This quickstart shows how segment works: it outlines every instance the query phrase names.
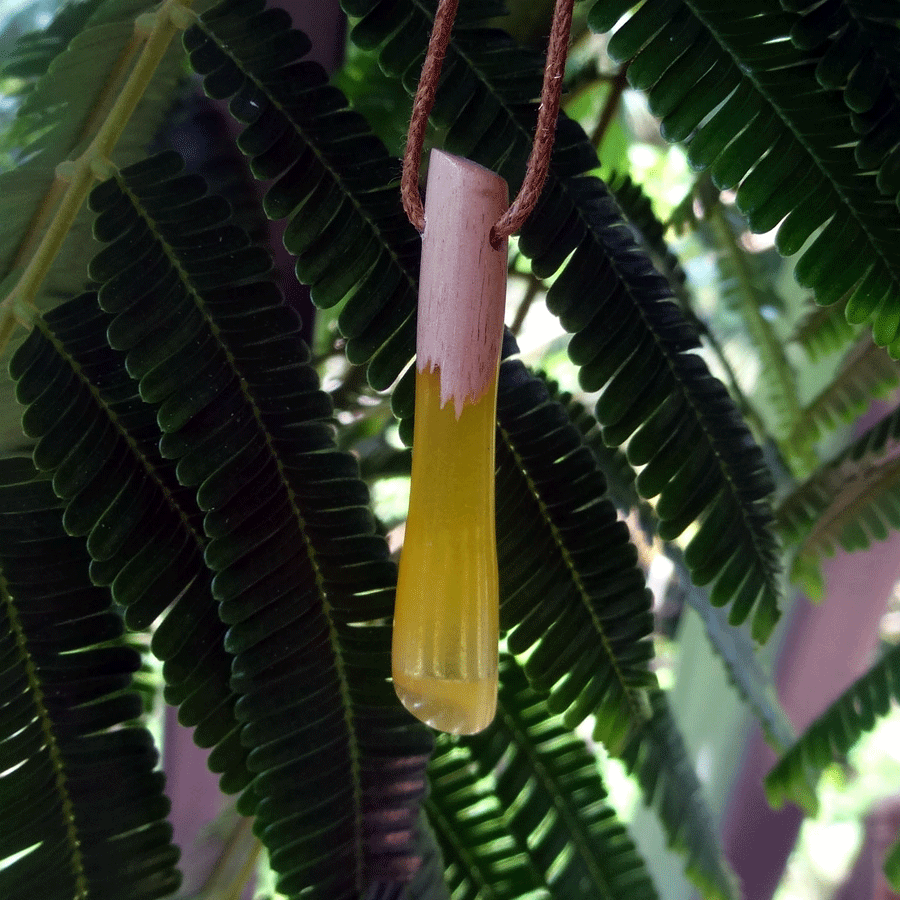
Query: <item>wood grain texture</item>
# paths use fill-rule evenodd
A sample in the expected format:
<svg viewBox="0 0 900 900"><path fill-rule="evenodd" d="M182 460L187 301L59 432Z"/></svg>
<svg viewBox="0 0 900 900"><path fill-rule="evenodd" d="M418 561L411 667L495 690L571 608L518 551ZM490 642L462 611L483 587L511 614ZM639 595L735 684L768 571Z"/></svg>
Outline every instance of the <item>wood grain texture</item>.
<svg viewBox="0 0 900 900"><path fill-rule="evenodd" d="M427 184L419 294L417 345L417 370L440 371L441 406L452 400L458 419L464 404L478 402L496 375L504 318L507 264L507 240L496 250L489 244L489 230L508 206L508 188L503 178L474 162L432 149Z"/></svg>

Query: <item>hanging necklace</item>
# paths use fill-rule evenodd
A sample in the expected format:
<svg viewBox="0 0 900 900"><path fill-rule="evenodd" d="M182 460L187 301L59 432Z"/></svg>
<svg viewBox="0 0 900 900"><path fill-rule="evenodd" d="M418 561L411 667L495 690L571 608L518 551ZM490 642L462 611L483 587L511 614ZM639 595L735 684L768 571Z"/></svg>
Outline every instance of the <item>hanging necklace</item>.
<svg viewBox="0 0 900 900"><path fill-rule="evenodd" d="M418 192L418 174L425 131L459 0L440 0L414 104L405 153L401 191L407 216L422 235L417 334L415 420L409 512L401 557L394 619L392 666L395 689L404 706L430 726L455 734L472 734L487 728L495 714L498 676L499 596L494 507L494 486L497 378L505 307L508 237L520 228L537 203L546 177L553 145L574 0L557 0L545 71L535 139L522 188L509 209L507 185L501 177L474 162L436 150L431 152L424 210Z"/></svg>

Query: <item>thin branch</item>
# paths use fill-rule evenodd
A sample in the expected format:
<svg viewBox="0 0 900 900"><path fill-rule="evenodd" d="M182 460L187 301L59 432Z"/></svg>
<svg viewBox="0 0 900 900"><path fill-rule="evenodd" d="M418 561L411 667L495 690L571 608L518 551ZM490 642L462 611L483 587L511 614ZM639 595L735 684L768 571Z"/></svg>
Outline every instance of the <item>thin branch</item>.
<svg viewBox="0 0 900 900"><path fill-rule="evenodd" d="M36 297L95 180L111 173L110 155L147 88L174 36L193 21L189 9L192 0L167 0L157 12L140 16L135 23L136 37L145 44L134 67L88 147L77 159L63 162L57 168L57 179L68 184L51 222L19 280L9 295L0 302L0 354L13 331L16 318L24 320ZM117 80L121 75L123 61L121 57L112 75ZM101 94L101 104L108 104L108 98Z"/></svg>
<svg viewBox="0 0 900 900"><path fill-rule="evenodd" d="M517 308L510 330L513 335L518 336L531 305L543 287L543 281L533 276L529 279L529 283L522 300Z"/></svg>
<svg viewBox="0 0 900 900"><path fill-rule="evenodd" d="M622 96L627 85L627 77L628 63L622 65L610 83L610 90L599 120L590 137L592 145L599 151L607 130L617 114Z"/></svg>

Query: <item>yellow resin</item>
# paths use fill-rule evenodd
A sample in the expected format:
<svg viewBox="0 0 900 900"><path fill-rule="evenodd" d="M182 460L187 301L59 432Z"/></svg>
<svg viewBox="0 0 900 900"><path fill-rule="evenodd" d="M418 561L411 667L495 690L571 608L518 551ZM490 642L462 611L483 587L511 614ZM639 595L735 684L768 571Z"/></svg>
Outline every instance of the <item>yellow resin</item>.
<svg viewBox="0 0 900 900"><path fill-rule="evenodd" d="M494 457L496 410L496 375L478 403L466 403L458 420L452 399L440 407L440 374L436 370L416 373L416 414L409 513L401 558L394 621L392 662L395 690L406 708L428 725L453 734L473 734L489 726L496 709L498 643L498 579L494 509Z"/></svg>

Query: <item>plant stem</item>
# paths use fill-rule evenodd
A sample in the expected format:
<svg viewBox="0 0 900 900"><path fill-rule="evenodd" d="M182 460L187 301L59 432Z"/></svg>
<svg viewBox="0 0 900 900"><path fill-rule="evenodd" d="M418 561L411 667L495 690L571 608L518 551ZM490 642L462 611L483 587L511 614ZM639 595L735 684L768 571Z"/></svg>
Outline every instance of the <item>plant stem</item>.
<svg viewBox="0 0 900 900"><path fill-rule="evenodd" d="M591 142L598 151L609 127L618 111L622 95L627 85L627 75L628 63L624 63L610 82L610 90L599 120L590 137Z"/></svg>
<svg viewBox="0 0 900 900"><path fill-rule="evenodd" d="M47 230L13 290L0 304L0 354L12 333L17 312L34 306L34 301L96 178L108 175L111 168L108 159L148 86L175 34L189 23L185 14L193 0L166 0L163 6L151 16L141 16L135 23L135 40L145 42L138 60L89 146L77 159L61 163L57 170L57 178L69 182ZM115 79L121 78L122 66L118 64L112 73ZM125 52L133 56L132 44ZM152 22L152 28L146 32L147 22Z"/></svg>
<svg viewBox="0 0 900 900"><path fill-rule="evenodd" d="M510 326L510 330L513 335L518 336L531 305L543 286L542 281L532 275L524 295L516 311L513 322Z"/></svg>

